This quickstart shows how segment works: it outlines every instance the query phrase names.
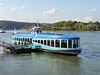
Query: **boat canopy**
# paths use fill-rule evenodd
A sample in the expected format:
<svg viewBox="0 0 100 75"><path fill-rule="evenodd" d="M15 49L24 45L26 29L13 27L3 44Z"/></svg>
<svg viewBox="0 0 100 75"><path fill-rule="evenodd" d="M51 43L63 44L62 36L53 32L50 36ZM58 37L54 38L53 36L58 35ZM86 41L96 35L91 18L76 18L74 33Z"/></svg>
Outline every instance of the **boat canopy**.
<svg viewBox="0 0 100 75"><path fill-rule="evenodd" d="M55 34L16 34L12 36L15 37L31 37L40 38L44 38L57 39L80 39L80 37L74 34L70 33L70 34L57 35Z"/></svg>

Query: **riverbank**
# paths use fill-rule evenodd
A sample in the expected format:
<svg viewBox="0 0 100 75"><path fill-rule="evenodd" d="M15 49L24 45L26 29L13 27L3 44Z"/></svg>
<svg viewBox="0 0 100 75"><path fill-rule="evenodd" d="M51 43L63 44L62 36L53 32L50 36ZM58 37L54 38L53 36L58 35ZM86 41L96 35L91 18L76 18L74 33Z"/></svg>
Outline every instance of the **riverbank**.
<svg viewBox="0 0 100 75"><path fill-rule="evenodd" d="M100 32L100 31L66 31L68 30L64 31L60 30L55 31L47 30L41 30L44 31L50 32L48 31L55 32ZM22 29L19 31L28 31L30 30Z"/></svg>
<svg viewBox="0 0 100 75"><path fill-rule="evenodd" d="M53 32L100 32L100 31L63 31L60 30L56 31L50 31ZM51 30L46 30L48 32ZM45 31L44 29L43 31Z"/></svg>

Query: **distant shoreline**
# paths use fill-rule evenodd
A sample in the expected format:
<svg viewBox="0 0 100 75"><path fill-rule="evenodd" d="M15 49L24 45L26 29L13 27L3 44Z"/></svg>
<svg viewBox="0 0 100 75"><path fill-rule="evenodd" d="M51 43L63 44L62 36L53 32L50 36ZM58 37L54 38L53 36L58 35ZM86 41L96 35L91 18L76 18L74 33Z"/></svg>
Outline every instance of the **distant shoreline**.
<svg viewBox="0 0 100 75"><path fill-rule="evenodd" d="M54 32L100 32L100 31L51 31ZM42 31L46 31L46 30L44 30ZM48 31L50 30L47 30L47 32Z"/></svg>
<svg viewBox="0 0 100 75"><path fill-rule="evenodd" d="M100 31L63 31L59 30L57 31L45 30L41 30L43 31L47 31L50 32L48 31L55 32L100 32ZM20 30L24 31L28 31L30 30L22 29Z"/></svg>

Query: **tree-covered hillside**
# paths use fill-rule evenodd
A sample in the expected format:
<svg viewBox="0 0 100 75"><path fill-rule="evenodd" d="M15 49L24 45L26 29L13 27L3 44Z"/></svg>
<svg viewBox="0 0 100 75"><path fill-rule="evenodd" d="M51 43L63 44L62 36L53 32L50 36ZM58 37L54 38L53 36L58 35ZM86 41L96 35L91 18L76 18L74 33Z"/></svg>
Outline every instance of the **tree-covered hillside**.
<svg viewBox="0 0 100 75"><path fill-rule="evenodd" d="M64 21L58 22L54 24L51 25L49 24L45 26L42 26L42 29L45 30L58 31L100 31L100 22L97 21L93 23L94 22L90 21L87 23L74 21L68 20L70 21Z"/></svg>
<svg viewBox="0 0 100 75"><path fill-rule="evenodd" d="M2 28L8 30L13 30L14 28L18 29L22 29L20 28L27 26L37 25L37 23L31 23L25 22L21 22L9 21L0 21L0 30ZM39 26L43 26L47 24L45 23L41 24L43 23L39 23Z"/></svg>

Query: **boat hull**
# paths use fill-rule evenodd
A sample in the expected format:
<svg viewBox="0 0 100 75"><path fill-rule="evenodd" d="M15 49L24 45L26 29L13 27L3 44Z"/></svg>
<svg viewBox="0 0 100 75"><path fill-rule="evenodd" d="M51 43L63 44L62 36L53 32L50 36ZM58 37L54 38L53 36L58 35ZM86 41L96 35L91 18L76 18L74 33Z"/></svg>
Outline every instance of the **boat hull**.
<svg viewBox="0 0 100 75"><path fill-rule="evenodd" d="M56 53L69 55L77 55L82 52L80 51L83 49L75 50L47 50L47 49L43 51L47 52Z"/></svg>

